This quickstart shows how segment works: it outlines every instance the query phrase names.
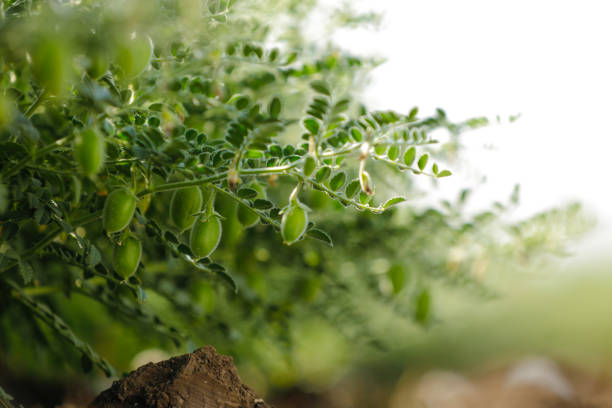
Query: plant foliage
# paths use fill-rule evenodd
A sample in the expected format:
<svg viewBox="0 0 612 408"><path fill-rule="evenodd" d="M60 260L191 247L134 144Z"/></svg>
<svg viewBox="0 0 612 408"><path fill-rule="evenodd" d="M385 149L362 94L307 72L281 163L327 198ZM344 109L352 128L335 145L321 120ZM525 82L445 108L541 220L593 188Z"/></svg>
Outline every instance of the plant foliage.
<svg viewBox="0 0 612 408"><path fill-rule="evenodd" d="M451 124L443 110L422 118L416 108L407 113L368 110L359 103L357 91L367 70L376 62L308 41L298 28L315 4L300 1L154 0L125 2L98 0L69 1L1 0L0 17L0 342L17 353L23 351L16 338L43 345L57 337L65 339L70 355L78 354L86 370L95 365L110 377L115 371L81 336L94 343L103 320L76 305L98 303L105 314L181 345L207 340L238 354L250 336L273 337L289 342L287 327L292 317L314 312L340 324L347 319L365 329L354 295L363 289L385 305L405 293L405 303L397 312L425 325L432 321L428 279L454 270L453 279L473 280L473 273L447 263L449 245L460 245L486 218L457 222L458 209L394 212L389 209L413 195L412 177L442 178L451 175L431 133L444 128L454 136L487 123L481 118ZM380 274L367 271L378 257L391 260ZM79 316L93 319L79 330ZM77 322L74 331L65 321Z"/></svg>

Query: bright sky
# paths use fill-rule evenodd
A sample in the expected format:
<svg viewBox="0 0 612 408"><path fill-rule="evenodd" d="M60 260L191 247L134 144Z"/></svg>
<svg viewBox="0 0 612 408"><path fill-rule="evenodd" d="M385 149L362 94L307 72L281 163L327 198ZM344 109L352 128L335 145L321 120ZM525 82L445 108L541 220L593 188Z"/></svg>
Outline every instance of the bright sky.
<svg viewBox="0 0 612 408"><path fill-rule="evenodd" d="M423 113L431 113L435 107L442 107L452 119L458 121L473 116L504 117L521 112L521 119L513 124L492 126L466 135L468 165L454 172L463 180L475 180L486 173L487 183L478 189L482 202L506 199L517 181L522 187L522 214L528 214L571 200L578 200L600 218L599 230L588 241L588 253L612 248L612 188L610 165L612 161L612 45L611 2L600 0L573 1L517 0L506 2L486 0L379 0L351 2L358 9L384 11L385 15L380 31L343 30L334 38L340 45L357 53L385 56L389 61L373 72L373 82L369 85L366 97L372 107L393 109L405 112L417 104ZM452 177L443 181L447 184L457 186ZM327 0L327 4L337 5L338 1Z"/></svg>

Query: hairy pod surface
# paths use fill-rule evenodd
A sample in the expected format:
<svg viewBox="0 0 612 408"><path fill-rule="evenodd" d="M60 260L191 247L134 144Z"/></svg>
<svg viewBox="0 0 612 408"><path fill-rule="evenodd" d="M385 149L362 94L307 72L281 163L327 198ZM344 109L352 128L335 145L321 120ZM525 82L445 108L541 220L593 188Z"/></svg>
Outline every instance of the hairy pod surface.
<svg viewBox="0 0 612 408"><path fill-rule="evenodd" d="M170 213L172 221L182 232L192 226L197 217L195 214L200 211L202 204L202 194L200 188L196 186L178 189L174 192L170 204Z"/></svg>
<svg viewBox="0 0 612 408"><path fill-rule="evenodd" d="M102 52L96 52L89 56L88 66L86 70L88 75L93 79L98 79L104 75L108 71L109 65L109 61L107 55Z"/></svg>
<svg viewBox="0 0 612 408"><path fill-rule="evenodd" d="M42 88L52 95L59 95L63 93L68 78L70 62L71 58L65 45L59 38L45 38L36 46L32 53L32 72L35 79Z"/></svg>
<svg viewBox="0 0 612 408"><path fill-rule="evenodd" d="M115 233L121 231L127 227L131 221L136 207L137 199L133 193L126 188L119 188L110 193L106 199L103 211L103 227L107 233Z"/></svg>
<svg viewBox="0 0 612 408"><path fill-rule="evenodd" d="M133 38L130 38L118 45L116 61L121 69L123 75L127 78L133 78L141 74L146 69L149 64L153 54L153 44L149 37L142 35L134 35Z"/></svg>
<svg viewBox="0 0 612 408"><path fill-rule="evenodd" d="M196 258L204 258L210 256L217 248L221 239L222 231L222 225L221 221L217 216L211 215L201 215L193 226L190 235L190 243L191 249Z"/></svg>
<svg viewBox="0 0 612 408"><path fill-rule="evenodd" d="M140 262L142 251L142 244L140 240L132 236L128 236L122 243L114 248L113 259L113 267L116 272L125 279L127 279L134 274Z"/></svg>
<svg viewBox="0 0 612 408"><path fill-rule="evenodd" d="M290 245L299 240L305 232L308 224L308 214L306 208L302 205L298 203L292 203L283 214L281 224L281 234L285 244Z"/></svg>
<svg viewBox="0 0 612 408"><path fill-rule="evenodd" d="M77 137L74 148L74 156L83 174L87 176L91 176L96 174L100 171L104 164L106 154L104 137L94 128L88 128L81 132Z"/></svg>

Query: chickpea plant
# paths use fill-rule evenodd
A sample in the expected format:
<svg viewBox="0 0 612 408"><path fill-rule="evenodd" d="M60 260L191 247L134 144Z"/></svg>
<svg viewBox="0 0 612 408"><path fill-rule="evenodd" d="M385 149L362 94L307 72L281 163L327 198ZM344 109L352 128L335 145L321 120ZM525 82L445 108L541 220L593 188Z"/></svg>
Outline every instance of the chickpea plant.
<svg viewBox="0 0 612 408"><path fill-rule="evenodd" d="M307 39L277 22L288 15L297 24L313 8L298 1L270 2L270 11L257 1L199 1L179 0L50 2L30 0L0 0L0 307L4 328L11 323L8 311L45 323L82 355L83 367L97 366L110 376L115 374L113 367L80 338L54 310L54 297L74 292L91 298L179 343L187 336L145 308L147 290L159 290L160 280L151 278L152 266L173 259L198 280L218 281L240 295L239 270L229 270L217 252L243 229L262 231L268 241L293 246L309 241L331 248L332 240L311 202L311 193L323 194L347 212L383 213L407 198L388 194L389 188L377 189L377 166L383 165L403 180L422 176L438 179L452 175L440 162L431 132L446 128L454 137L466 129L488 124L482 117L452 124L441 109L431 116L420 117L416 107L407 113L366 110L354 93L361 81L360 74L376 64L373 60L355 57L333 48L315 48ZM428 293L421 295L419 302L427 302Z"/></svg>

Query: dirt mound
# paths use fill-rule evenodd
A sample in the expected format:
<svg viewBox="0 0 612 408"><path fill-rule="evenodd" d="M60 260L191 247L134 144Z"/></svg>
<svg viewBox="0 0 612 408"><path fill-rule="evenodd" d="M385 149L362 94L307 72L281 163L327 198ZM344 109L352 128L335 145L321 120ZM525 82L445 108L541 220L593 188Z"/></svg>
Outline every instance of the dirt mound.
<svg viewBox="0 0 612 408"><path fill-rule="evenodd" d="M218 354L212 346L206 346L191 353L172 358L155 364L149 363L130 373L126 378L114 382L111 388L103 392L90 404L88 408L132 408L136 407L163 408L271 408L264 401L256 396L253 391L241 382L231 357Z"/></svg>

